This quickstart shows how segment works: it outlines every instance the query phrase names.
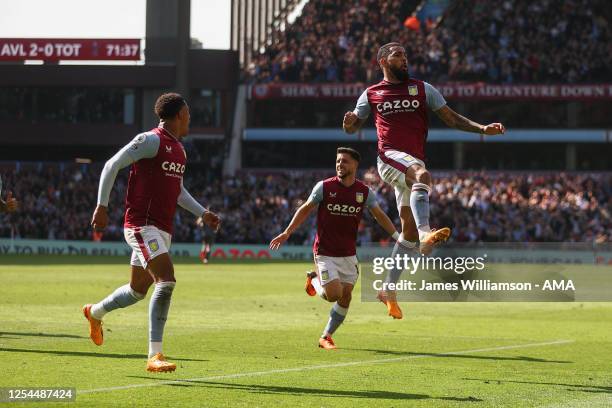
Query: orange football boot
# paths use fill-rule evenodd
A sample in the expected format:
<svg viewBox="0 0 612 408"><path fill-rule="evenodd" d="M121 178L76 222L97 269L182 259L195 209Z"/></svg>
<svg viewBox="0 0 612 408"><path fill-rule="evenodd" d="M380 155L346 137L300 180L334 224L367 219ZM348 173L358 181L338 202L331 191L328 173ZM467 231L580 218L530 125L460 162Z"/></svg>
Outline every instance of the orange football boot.
<svg viewBox="0 0 612 408"><path fill-rule="evenodd" d="M400 307L396 300L391 300L386 297L388 296L381 291L377 294L377 299L386 305L388 310L388 315L396 319L403 319L403 314Z"/></svg>
<svg viewBox="0 0 612 408"><path fill-rule="evenodd" d="M312 279L316 278L317 276L316 272L312 271L310 271L306 273L306 280L305 289L306 293L310 296L314 296L316 295L316 291L313 285L312 284Z"/></svg>
<svg viewBox="0 0 612 408"><path fill-rule="evenodd" d="M176 370L176 364L166 361L164 356L162 353L158 353L152 357L148 359L147 364L147 371L152 372L172 372Z"/></svg>
<svg viewBox="0 0 612 408"><path fill-rule="evenodd" d="M327 336L319 338L319 348L322 348L328 350L333 350L337 349L337 348L331 337L332 336L327 335Z"/></svg>
<svg viewBox="0 0 612 408"><path fill-rule="evenodd" d="M91 310L92 304L87 304L82 307L82 310L85 318L89 321L89 333L90 337L94 344L101 346L103 343L103 336L102 321L95 318L91 316Z"/></svg>
<svg viewBox="0 0 612 408"><path fill-rule="evenodd" d="M440 243L446 242L451 234L451 228L446 227L439 229L434 229L423 238L420 243L419 249L422 255L430 255L433 249L433 247Z"/></svg>

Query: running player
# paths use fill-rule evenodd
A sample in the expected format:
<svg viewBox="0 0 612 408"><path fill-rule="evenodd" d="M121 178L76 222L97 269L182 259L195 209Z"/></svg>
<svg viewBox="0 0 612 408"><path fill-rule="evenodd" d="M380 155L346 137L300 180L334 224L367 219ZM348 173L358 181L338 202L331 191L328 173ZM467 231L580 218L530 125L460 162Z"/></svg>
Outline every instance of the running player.
<svg viewBox="0 0 612 408"><path fill-rule="evenodd" d="M286 229L271 241L270 249L277 250L305 220L312 211L318 207L317 222L317 233L313 248L316 273L307 273L306 292L311 296L317 294L326 300L333 303L329 320L319 340L319 347L326 349L336 349L332 336L344 320L350 304L352 291L359 274L359 268L356 253L356 242L358 231L364 208L368 208L370 212L379 225L397 241L401 239L392 222L377 203L375 193L355 177L360 159L360 155L355 149L341 147L337 149L336 166L336 176L317 183L308 199L297 211Z"/></svg>
<svg viewBox="0 0 612 408"><path fill-rule="evenodd" d="M429 224L429 196L432 186L432 178L425 165L425 146L428 130L428 119L427 106L431 109L450 127L461 130L488 135L504 134L506 128L500 123L492 123L488 125L481 125L460 115L447 106L443 96L429 83L409 77L406 51L399 43L393 42L381 46L376 56L384 76L384 80L367 88L359 98L354 111L344 113L343 128L347 133L353 133L360 129L372 111L374 116L378 140L378 156L377 161L379 174L384 181L394 187L398 209L400 215L403 237L412 242L418 242L420 253L430 254L433 246L448 239L451 232L448 227L432 230ZM379 299L387 305L389 314L395 318L402 318L402 312L397 304L394 290L379 294ZM397 282L402 270L390 270L388 281ZM412 251L396 244L393 250L392 256L405 251Z"/></svg>
<svg viewBox="0 0 612 408"><path fill-rule="evenodd" d="M199 217L196 221L196 225L201 228L202 238L202 244L201 249L199 254L199 258L203 264L208 264L212 250L212 245L214 244L216 233L214 230L204 223L202 217Z"/></svg>
<svg viewBox="0 0 612 408"><path fill-rule="evenodd" d="M116 309L130 306L145 298L148 288L155 283L155 287L149 305L149 349L147 371L160 372L175 371L176 365L167 361L162 352L162 337L169 310L171 297L176 283L173 266L168 252L170 247L174 216L177 204L189 211L214 229L219 229L220 218L199 204L183 186L186 161L186 154L180 141L188 134L190 117L189 109L183 97L175 92L160 95L155 104L155 112L160 120L158 127L137 136L106 163L101 175L97 205L91 223L94 229L103 230L108 224L107 208L110 193L119 170L131 165L127 190L124 235L126 240L133 250L131 258L131 278L129 284L120 287L100 302L83 306L83 313L89 322L91 339L97 345L103 345L102 319L104 315Z"/></svg>
<svg viewBox="0 0 612 408"><path fill-rule="evenodd" d="M6 201L2 200L1 196L2 188L2 180L0 177L0 212L13 212L17 210L18 206L18 201L14 198L12 197L12 193L10 190L7 194L7 199Z"/></svg>

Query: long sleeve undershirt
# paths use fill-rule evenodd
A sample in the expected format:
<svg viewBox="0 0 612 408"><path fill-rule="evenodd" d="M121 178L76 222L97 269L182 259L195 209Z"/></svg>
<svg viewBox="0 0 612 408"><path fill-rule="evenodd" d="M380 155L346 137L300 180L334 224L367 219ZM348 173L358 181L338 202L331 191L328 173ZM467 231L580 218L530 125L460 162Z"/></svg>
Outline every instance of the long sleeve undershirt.
<svg viewBox="0 0 612 408"><path fill-rule="evenodd" d="M117 175L120 170L128 166L141 159L153 158L157 155L160 144L159 136L154 133L145 133L137 136L107 161L101 175L98 194L98 205L108 206L109 197ZM198 217L203 215L205 209L201 204L197 202L184 186L181 179L181 191L177 200L177 204Z"/></svg>

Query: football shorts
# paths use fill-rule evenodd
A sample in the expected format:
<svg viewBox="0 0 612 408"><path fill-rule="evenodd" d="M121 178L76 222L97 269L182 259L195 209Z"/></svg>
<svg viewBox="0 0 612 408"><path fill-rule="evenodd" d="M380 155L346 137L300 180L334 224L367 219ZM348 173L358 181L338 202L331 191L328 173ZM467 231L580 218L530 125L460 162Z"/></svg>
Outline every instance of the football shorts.
<svg viewBox="0 0 612 408"><path fill-rule="evenodd" d="M425 163L421 160L403 152L392 150L388 150L380 153L377 159L377 166L379 174L382 180L388 184L394 187L398 212L402 206L410 206L410 201L411 187L407 187L405 176L406 170L413 165L417 164L425 168Z"/></svg>
<svg viewBox="0 0 612 408"><path fill-rule="evenodd" d="M322 286L324 286L332 280L338 279L343 283L348 283L354 285L357 281L359 274L359 264L356 256L340 257L334 257L322 255L315 255L315 263L317 271L317 274Z"/></svg>
<svg viewBox="0 0 612 408"><path fill-rule="evenodd" d="M168 253L171 243L171 236L168 232L163 231L152 225L147 226L131 228L124 228L124 236L126 241L133 250L130 262L131 266L140 266L146 269L149 262L156 257L164 253Z"/></svg>

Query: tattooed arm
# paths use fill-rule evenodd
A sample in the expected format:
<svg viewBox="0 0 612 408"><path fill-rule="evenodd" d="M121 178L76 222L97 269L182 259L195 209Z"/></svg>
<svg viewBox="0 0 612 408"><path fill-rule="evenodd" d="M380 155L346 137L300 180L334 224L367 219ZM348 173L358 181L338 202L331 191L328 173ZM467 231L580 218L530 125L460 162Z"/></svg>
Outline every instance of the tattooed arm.
<svg viewBox="0 0 612 408"><path fill-rule="evenodd" d="M493 123L486 125L482 125L462 116L450 108L446 104L439 109L434 111L443 122L448 126L452 128L464 131L489 135L503 134L505 131L505 127L500 123Z"/></svg>

